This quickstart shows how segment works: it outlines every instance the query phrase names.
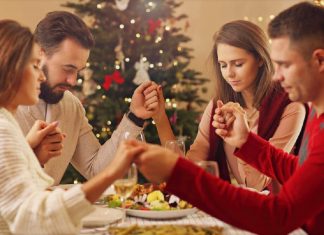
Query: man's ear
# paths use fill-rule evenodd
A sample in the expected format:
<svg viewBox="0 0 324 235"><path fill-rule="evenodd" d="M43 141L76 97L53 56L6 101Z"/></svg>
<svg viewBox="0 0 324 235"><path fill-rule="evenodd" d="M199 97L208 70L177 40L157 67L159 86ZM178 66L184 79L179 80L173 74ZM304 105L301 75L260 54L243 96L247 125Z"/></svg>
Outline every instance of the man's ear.
<svg viewBox="0 0 324 235"><path fill-rule="evenodd" d="M313 55L313 59L314 57L315 61L319 67L319 71L322 72L324 72L324 49L316 49L315 51L314 49Z"/></svg>

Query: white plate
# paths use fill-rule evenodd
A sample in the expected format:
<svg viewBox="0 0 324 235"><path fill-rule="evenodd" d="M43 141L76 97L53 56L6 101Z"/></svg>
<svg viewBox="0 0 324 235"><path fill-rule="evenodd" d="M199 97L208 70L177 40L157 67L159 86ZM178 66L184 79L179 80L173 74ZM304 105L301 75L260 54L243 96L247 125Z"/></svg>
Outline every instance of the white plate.
<svg viewBox="0 0 324 235"><path fill-rule="evenodd" d="M118 221L123 219L125 216L125 212L119 209L108 208L106 207L95 206L96 209L91 213L82 219L83 227L95 227L104 226Z"/></svg>
<svg viewBox="0 0 324 235"><path fill-rule="evenodd" d="M145 218L152 219L169 219L180 218L194 213L197 212L197 208L189 208L187 209L167 210L162 211L146 210L142 210L126 209L126 214L130 216Z"/></svg>

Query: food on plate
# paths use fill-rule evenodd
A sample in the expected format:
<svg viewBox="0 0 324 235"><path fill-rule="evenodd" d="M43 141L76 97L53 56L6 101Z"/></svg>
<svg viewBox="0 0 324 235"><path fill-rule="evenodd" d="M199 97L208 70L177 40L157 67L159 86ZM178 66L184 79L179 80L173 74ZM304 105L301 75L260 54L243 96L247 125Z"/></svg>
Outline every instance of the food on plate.
<svg viewBox="0 0 324 235"><path fill-rule="evenodd" d="M123 203L118 195L109 195L104 199L107 203L108 207L114 208L117 207L121 207L130 209L143 210L154 210L158 211L163 210L168 210L185 209L192 208L192 205L181 199L175 196L168 193L164 190L166 185L164 183L160 184L146 184L142 185L138 184L134 187L133 191L130 197L128 197Z"/></svg>
<svg viewBox="0 0 324 235"><path fill-rule="evenodd" d="M152 235L168 234L177 235L189 235L187 234L194 235L221 235L224 228L216 226L208 227L203 226L185 225L174 225L144 226L132 225L134 226L126 227L110 227L108 230L110 235L141 235L139 234Z"/></svg>

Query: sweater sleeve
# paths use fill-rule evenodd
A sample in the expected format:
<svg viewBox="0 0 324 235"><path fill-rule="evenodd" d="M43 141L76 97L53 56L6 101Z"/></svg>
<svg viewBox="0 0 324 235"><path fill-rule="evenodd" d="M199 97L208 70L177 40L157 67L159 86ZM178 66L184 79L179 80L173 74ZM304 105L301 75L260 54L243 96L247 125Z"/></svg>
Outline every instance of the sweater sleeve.
<svg viewBox="0 0 324 235"><path fill-rule="evenodd" d="M83 120L79 132L78 140L74 154L71 162L80 173L88 179L92 178L95 175L106 167L111 161L115 155L119 143L123 137L122 135L125 131L129 131L132 133L138 133L143 129L137 126L124 115L124 116L116 130L113 133L110 139L108 140L101 146L98 140L92 131L92 127L89 125L88 120L85 115L84 109L78 100L79 108L79 115Z"/></svg>
<svg viewBox="0 0 324 235"><path fill-rule="evenodd" d="M276 179L281 183L285 182L295 171L297 167L298 163L298 159L293 155L287 153L280 149L277 149L268 142L255 134L251 132L246 143L238 150L235 151L235 155L254 167L265 174L272 178Z"/></svg>
<svg viewBox="0 0 324 235"><path fill-rule="evenodd" d="M46 191L34 167L32 159L27 158L24 152L21 151L21 147L18 139L17 141L7 128L1 128L0 133L1 142L0 145L0 186L1 190L0 195L0 203L1 219L5 221L11 233L16 234L75 234L79 231L81 224L81 218L93 210L91 204L87 201L80 185L66 191L59 189L52 191L54 192Z"/></svg>
<svg viewBox="0 0 324 235"><path fill-rule="evenodd" d="M324 165L323 152L321 156L317 154L306 161L303 165L286 183L279 194L275 196L266 196L240 188L235 187L224 181L206 173L201 169L183 158L179 158L168 181L166 190L189 202L213 216L217 217L225 222L246 230L259 234L285 234L305 224L309 218L313 218L323 210L324 189L322 186L324 178L322 173L324 169Z"/></svg>
<svg viewBox="0 0 324 235"><path fill-rule="evenodd" d="M210 129L209 125L211 118L211 111L213 106L213 102L211 101L210 101L204 112L198 127L198 132L194 142L193 143L190 147L189 151L187 152L186 157L192 160L206 160L208 157L209 152L210 148L209 139L209 133Z"/></svg>

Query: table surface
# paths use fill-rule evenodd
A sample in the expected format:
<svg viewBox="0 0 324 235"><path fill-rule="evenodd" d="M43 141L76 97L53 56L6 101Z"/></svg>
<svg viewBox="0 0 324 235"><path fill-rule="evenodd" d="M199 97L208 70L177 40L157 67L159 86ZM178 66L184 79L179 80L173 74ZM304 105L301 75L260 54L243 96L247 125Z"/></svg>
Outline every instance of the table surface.
<svg viewBox="0 0 324 235"><path fill-rule="evenodd" d="M157 225L164 225L168 224L177 225L189 225L212 226L219 226L224 228L223 233L225 235L252 235L253 233L236 228L221 221L201 211L196 212L196 213L186 216L182 218L178 219L164 220L166 219L160 220L146 219L135 217L126 216L123 220L118 222L113 225L118 226L128 226L136 224L140 226ZM83 228L80 233L80 235L108 235L107 228L109 227L102 227L100 228L93 228L89 229ZM299 229L289 234L292 235L304 235L306 234L303 230Z"/></svg>

